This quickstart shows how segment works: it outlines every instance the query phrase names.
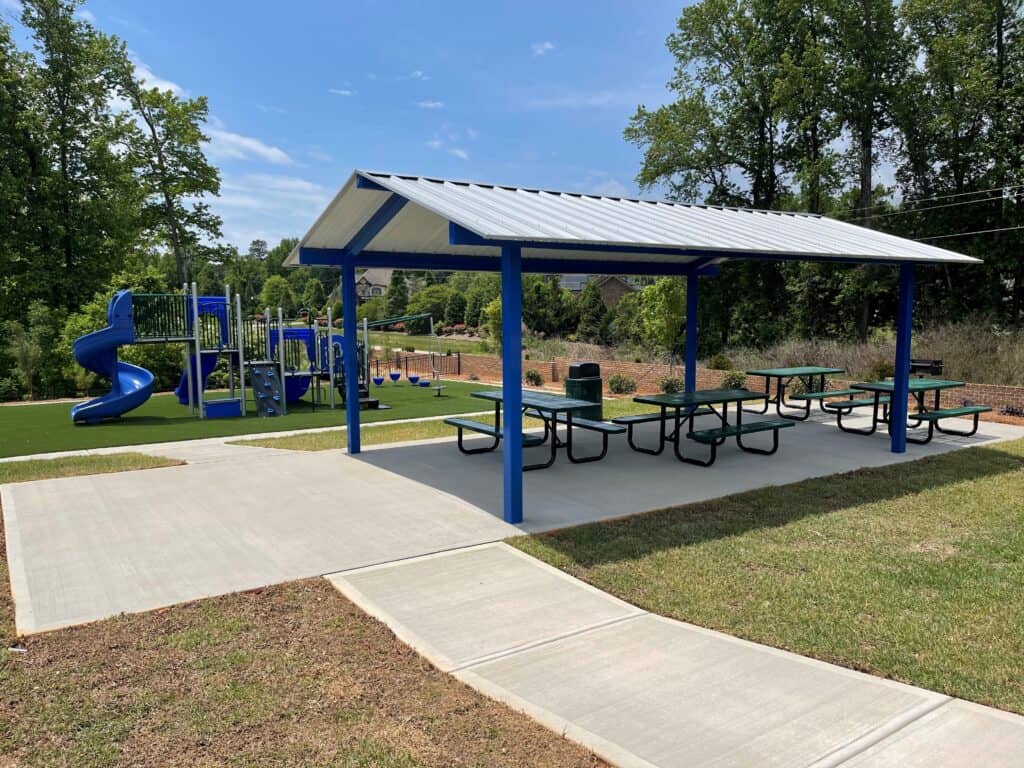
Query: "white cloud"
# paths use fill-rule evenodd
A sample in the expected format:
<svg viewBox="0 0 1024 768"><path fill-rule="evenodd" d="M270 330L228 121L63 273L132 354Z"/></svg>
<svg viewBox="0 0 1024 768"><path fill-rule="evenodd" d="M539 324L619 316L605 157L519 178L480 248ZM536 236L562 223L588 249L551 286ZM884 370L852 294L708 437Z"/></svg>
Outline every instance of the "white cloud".
<svg viewBox="0 0 1024 768"><path fill-rule="evenodd" d="M307 153L312 160L322 163L326 163L333 162L333 157L329 154L318 148L315 147L310 149Z"/></svg>
<svg viewBox="0 0 1024 768"><path fill-rule="evenodd" d="M140 59L132 54L130 56L136 76L146 88L156 88L162 91L170 91L176 96L180 97L185 95L185 89L177 83L155 75L149 67Z"/></svg>
<svg viewBox="0 0 1024 768"><path fill-rule="evenodd" d="M221 186L221 196L211 201L211 206L223 219L225 240L243 246L254 238L262 238L273 244L285 237L298 235L307 230L312 220L326 207L333 195L333 191L321 185L296 176L266 173L249 173L236 176L226 174Z"/></svg>
<svg viewBox="0 0 1024 768"><path fill-rule="evenodd" d="M439 139L433 139L425 142L425 147L435 150L443 148L443 142Z"/></svg>
<svg viewBox="0 0 1024 768"><path fill-rule="evenodd" d="M346 97L356 95L358 92L355 90L348 88L329 88L328 91L329 93Z"/></svg>
<svg viewBox="0 0 1024 768"><path fill-rule="evenodd" d="M628 197L632 194L627 187L616 179L611 178L593 185L589 189L590 193L604 196L615 197Z"/></svg>
<svg viewBox="0 0 1024 768"><path fill-rule="evenodd" d="M373 81L377 79L377 77L376 73L370 72L369 71L366 76L368 80L369 80Z"/></svg>
<svg viewBox="0 0 1024 768"><path fill-rule="evenodd" d="M628 107L634 107L638 104L652 101L646 97L647 93L638 89L626 89L622 90L578 91L567 91L550 95L537 97L531 96L525 99L523 106L528 109L535 110L568 110Z"/></svg>
<svg viewBox="0 0 1024 768"><path fill-rule="evenodd" d="M19 14L22 12L22 5L20 0L0 0L0 8L6 9Z"/></svg>
<svg viewBox="0 0 1024 768"><path fill-rule="evenodd" d="M206 130L210 140L205 148L213 159L258 159L277 165L293 165L293 159L282 149L265 143L257 138L243 135L227 130L222 121L212 116Z"/></svg>
<svg viewBox="0 0 1024 768"><path fill-rule="evenodd" d="M409 74L409 78L416 80L426 80L430 78L421 70L414 70Z"/></svg>
<svg viewBox="0 0 1024 768"><path fill-rule="evenodd" d="M444 102L437 100L421 100L416 102L416 106L420 108L427 109L439 109L444 107Z"/></svg>
<svg viewBox="0 0 1024 768"><path fill-rule="evenodd" d="M466 128L466 134L469 139L474 141L478 139L480 134L479 130L472 128Z"/></svg>
<svg viewBox="0 0 1024 768"><path fill-rule="evenodd" d="M273 105L255 104L258 110L264 113L283 114L287 114L287 110Z"/></svg>
<svg viewBox="0 0 1024 768"><path fill-rule="evenodd" d="M555 49L555 44L550 41L541 41L543 42L533 43L532 46L533 55L538 57L543 56Z"/></svg>
<svg viewBox="0 0 1024 768"><path fill-rule="evenodd" d="M463 148L454 147L447 150L450 154L460 159L465 160L469 159L469 155Z"/></svg>
<svg viewBox="0 0 1024 768"><path fill-rule="evenodd" d="M91 24L95 25L98 22L94 14L88 10L83 8L76 9L75 15Z"/></svg>

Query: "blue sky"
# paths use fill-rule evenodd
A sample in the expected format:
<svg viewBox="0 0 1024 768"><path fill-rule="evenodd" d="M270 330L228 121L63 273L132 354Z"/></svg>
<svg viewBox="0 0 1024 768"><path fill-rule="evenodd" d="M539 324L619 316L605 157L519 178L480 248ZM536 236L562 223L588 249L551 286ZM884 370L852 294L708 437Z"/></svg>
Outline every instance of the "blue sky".
<svg viewBox="0 0 1024 768"><path fill-rule="evenodd" d="M222 169L222 198L213 206L223 218L225 239L242 247L257 236L271 241L302 234L354 167L614 194L635 194L640 153L622 140L622 130L639 102L653 106L664 102L673 62L664 47L683 2L596 0L480 2L446 1L272 2L89 0L82 11L101 29L125 39L141 73L152 83L210 99L209 156ZM0 10L11 19L17 0L0 0Z"/></svg>

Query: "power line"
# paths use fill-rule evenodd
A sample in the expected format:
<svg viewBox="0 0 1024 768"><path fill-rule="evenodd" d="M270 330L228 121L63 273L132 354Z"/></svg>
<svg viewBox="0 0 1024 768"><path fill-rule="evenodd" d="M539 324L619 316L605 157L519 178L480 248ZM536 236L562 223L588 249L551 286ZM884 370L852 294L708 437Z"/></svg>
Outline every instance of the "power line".
<svg viewBox="0 0 1024 768"><path fill-rule="evenodd" d="M995 191L1003 192L1009 190L1020 188L1024 188L1024 184L1014 184L1010 185L1002 185L982 190L977 190L968 192L954 193L940 195L936 195L904 201L904 204L911 204L983 194ZM850 214L882 207L887 204L883 203L870 206L848 209L836 213L833 215L843 215Z"/></svg>
<svg viewBox="0 0 1024 768"><path fill-rule="evenodd" d="M973 231L961 233L955 233L937 236L931 236L915 239L920 242L931 240L960 237L983 234L993 233L1007 231L1024 230L1024 225L1007 227Z"/></svg>
<svg viewBox="0 0 1024 768"><path fill-rule="evenodd" d="M990 197L942 204L920 208L914 208L872 215L872 219L878 219L902 216L921 213L938 209L963 206L972 204L999 201L1003 200L1001 196L992 196Z"/></svg>

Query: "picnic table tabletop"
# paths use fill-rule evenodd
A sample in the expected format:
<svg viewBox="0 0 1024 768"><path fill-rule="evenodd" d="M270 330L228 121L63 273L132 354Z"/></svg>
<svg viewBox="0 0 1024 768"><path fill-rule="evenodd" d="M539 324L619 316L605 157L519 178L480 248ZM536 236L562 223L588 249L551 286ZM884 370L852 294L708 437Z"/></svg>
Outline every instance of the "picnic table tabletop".
<svg viewBox="0 0 1024 768"><path fill-rule="evenodd" d="M962 387L966 386L965 382L954 380L919 378L910 378L908 386L908 392L919 392ZM894 381L875 381L852 384L850 388L871 392L892 393L894 389Z"/></svg>
<svg viewBox="0 0 1024 768"><path fill-rule="evenodd" d="M684 407L706 405L727 402L741 402L753 400L762 400L766 397L763 392L755 392L745 389L712 389L708 390L699 390L688 393L668 393L636 396L632 399L638 403L678 408Z"/></svg>
<svg viewBox="0 0 1024 768"><path fill-rule="evenodd" d="M566 397L550 393L545 393L528 390L522 390L522 406L550 412L573 411L593 407L595 402ZM503 395L501 390L485 390L471 393L471 396L495 402L503 402Z"/></svg>
<svg viewBox="0 0 1024 768"><path fill-rule="evenodd" d="M747 370L746 375L787 378L805 376L828 375L842 374L846 370L838 368L813 366L800 366L796 367L787 367Z"/></svg>

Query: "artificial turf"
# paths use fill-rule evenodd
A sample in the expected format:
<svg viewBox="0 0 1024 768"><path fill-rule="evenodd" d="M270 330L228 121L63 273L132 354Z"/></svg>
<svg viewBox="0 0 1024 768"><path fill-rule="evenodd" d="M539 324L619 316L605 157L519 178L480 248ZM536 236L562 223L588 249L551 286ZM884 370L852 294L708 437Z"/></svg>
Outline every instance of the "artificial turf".
<svg viewBox="0 0 1024 768"><path fill-rule="evenodd" d="M174 394L156 394L144 405L116 420L95 425L75 425L70 420L70 403L42 403L0 407L0 457L21 456L42 453L115 446L124 446L202 438L345 425L345 410L340 406L334 410L320 405L315 410L308 398L288 406L288 415L278 418L259 418L253 406L244 418L200 420L189 415L187 407L180 405ZM430 388L414 387L403 381L397 384L386 383L378 387L371 384L371 395L390 407L385 410L364 410L361 417L363 423L488 410L489 403L470 397L470 393L488 387L474 382L445 381L444 396L438 398ZM226 395L219 393L211 396L218 398Z"/></svg>

